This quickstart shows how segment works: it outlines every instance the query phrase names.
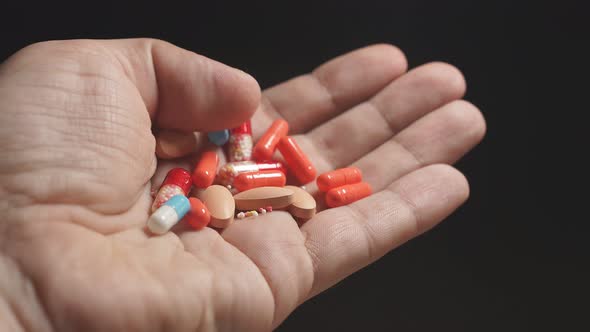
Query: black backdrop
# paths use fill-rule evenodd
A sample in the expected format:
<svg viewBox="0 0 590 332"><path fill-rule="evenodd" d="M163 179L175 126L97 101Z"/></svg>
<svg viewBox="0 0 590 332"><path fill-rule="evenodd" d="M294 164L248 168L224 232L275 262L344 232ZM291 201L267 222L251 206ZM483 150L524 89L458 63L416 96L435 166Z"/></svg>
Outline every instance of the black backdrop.
<svg viewBox="0 0 590 332"><path fill-rule="evenodd" d="M586 241L588 218L574 210L584 204L585 193L579 196L570 191L571 187L588 188L582 184L582 170L576 158L586 152L583 124L577 117L588 109L584 102L587 86L583 45L589 42L588 13L579 2L418 0L400 1L344 1L315 4L292 3L228 2L185 1L172 4L81 2L66 5L48 1L35 5L28 3L3 3L0 7L0 61L29 43L50 39L146 37L160 38L250 72L264 88L309 70L329 58L358 47L377 42L395 43L405 51L411 67L435 60L451 62L464 72L469 86L466 98L481 108L488 122L488 133L483 143L456 166L466 174L472 186L471 200L439 227L398 249L300 307L278 330L284 331L317 330L481 331L564 330L580 329L589 307L585 299L587 275L583 270L589 259Z"/></svg>

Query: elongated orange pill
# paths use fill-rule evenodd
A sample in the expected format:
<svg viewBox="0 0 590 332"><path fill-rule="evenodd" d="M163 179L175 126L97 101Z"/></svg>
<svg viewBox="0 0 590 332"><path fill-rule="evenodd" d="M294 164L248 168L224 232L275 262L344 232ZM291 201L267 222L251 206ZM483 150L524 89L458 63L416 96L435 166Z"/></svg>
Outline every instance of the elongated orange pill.
<svg viewBox="0 0 590 332"><path fill-rule="evenodd" d="M243 173L238 175L233 182L233 186L239 191L245 191L254 188L266 186L277 187L281 187L285 186L286 182L286 177L284 173L278 170L266 170L268 171L251 172Z"/></svg>
<svg viewBox="0 0 590 332"><path fill-rule="evenodd" d="M314 180L316 175L316 169L292 137L287 136L282 138L277 146L286 163L287 167L293 174L301 184L305 184Z"/></svg>
<svg viewBox="0 0 590 332"><path fill-rule="evenodd" d="M339 187L344 185L357 183L362 181L362 174L361 170L355 167L349 167L347 168L343 168L321 174L316 180L318 188L321 192L326 192L333 188Z"/></svg>
<svg viewBox="0 0 590 332"><path fill-rule="evenodd" d="M288 123L281 119L279 119L274 121L270 127L265 133L259 140L254 147L252 155L255 160L260 161L265 161L271 159L272 155L273 155L277 145L282 137L286 136L288 132Z"/></svg>
<svg viewBox="0 0 590 332"><path fill-rule="evenodd" d="M215 151L207 151L202 153L201 157L193 172L192 176L193 184L198 188L206 188L210 186L213 182L215 178L219 161L219 157Z"/></svg>
<svg viewBox="0 0 590 332"><path fill-rule="evenodd" d="M326 204L330 207L337 207L349 204L356 201L371 195L372 191L371 187L368 183L364 182L352 184L337 187L329 190L326 194Z"/></svg>
<svg viewBox="0 0 590 332"><path fill-rule="evenodd" d="M186 214L184 218L189 225L195 229L201 229L208 225L211 219L210 213L204 203L200 200L194 197L189 198L190 207L190 211Z"/></svg>

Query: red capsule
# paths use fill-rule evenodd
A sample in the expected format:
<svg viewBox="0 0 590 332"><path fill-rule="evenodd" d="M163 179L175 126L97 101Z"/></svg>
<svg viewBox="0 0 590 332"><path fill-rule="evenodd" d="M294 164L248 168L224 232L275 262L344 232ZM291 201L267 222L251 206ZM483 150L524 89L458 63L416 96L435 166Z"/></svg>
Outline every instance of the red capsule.
<svg viewBox="0 0 590 332"><path fill-rule="evenodd" d="M189 198L190 207L190 211L186 214L184 218L188 224L192 227L197 230L201 229L205 227L210 223L211 217L209 212L207 208L202 201L194 197Z"/></svg>
<svg viewBox="0 0 590 332"><path fill-rule="evenodd" d="M152 213L172 197L176 195L182 195L186 196L189 192L192 185L192 181L190 173L186 170L181 168L172 168L167 174L159 190L154 199L151 210L152 210Z"/></svg>
<svg viewBox="0 0 590 332"><path fill-rule="evenodd" d="M314 180L316 175L316 170L305 154L300 148L292 137L286 136L281 139L278 145L278 149L283 157L288 168L302 185Z"/></svg>
<svg viewBox="0 0 590 332"><path fill-rule="evenodd" d="M243 191L258 187L269 186L281 187L285 186L286 182L286 177L284 173L278 170L266 170L268 171L251 172L243 173L238 175L235 179L233 185L238 191Z"/></svg>
<svg viewBox="0 0 590 332"><path fill-rule="evenodd" d="M326 194L326 204L332 208L341 206L346 205L371 195L372 191L371 187L368 183L364 182L346 185L329 190Z"/></svg>
<svg viewBox="0 0 590 332"><path fill-rule="evenodd" d="M163 180L162 186L170 184L176 185L180 187L185 193L189 193L192 183L191 174L186 170L182 168L172 168L167 174L164 181Z"/></svg>
<svg viewBox="0 0 590 332"><path fill-rule="evenodd" d="M247 134L252 135L251 122L252 121L248 120L237 127L233 128L230 130L230 134Z"/></svg>
<svg viewBox="0 0 590 332"><path fill-rule="evenodd" d="M220 185L225 186L232 185L236 177L240 174L248 172L256 172L268 170L278 170L286 174L286 171L282 163L277 161L269 161L257 163L252 161L247 161L245 162L236 162L228 163L222 167L220 169L217 176L217 181Z"/></svg>
<svg viewBox="0 0 590 332"><path fill-rule="evenodd" d="M219 157L215 151L207 151L202 153L201 157L192 174L192 178L194 185L198 188L206 188L212 184L215 179L216 174L219 161Z"/></svg>
<svg viewBox="0 0 590 332"><path fill-rule="evenodd" d="M281 119L279 119L274 121L270 127L255 145L253 151L253 158L258 161L269 160L272 156L278 143L281 138L287 135L288 131L288 123Z"/></svg>
<svg viewBox="0 0 590 332"><path fill-rule="evenodd" d="M357 183L362 181L362 173L359 168L353 167L349 167L347 168L343 168L321 174L317 179L317 184L319 191L326 192L333 188L339 187L348 184L352 184Z"/></svg>

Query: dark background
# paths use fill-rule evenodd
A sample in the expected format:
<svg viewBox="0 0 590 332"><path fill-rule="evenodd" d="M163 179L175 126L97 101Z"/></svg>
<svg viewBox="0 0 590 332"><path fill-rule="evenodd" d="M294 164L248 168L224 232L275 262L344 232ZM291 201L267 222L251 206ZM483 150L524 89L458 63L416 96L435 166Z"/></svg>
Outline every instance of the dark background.
<svg viewBox="0 0 590 332"><path fill-rule="evenodd" d="M0 9L0 61L29 43L51 39L145 37L160 38L247 71L265 88L311 69L336 55L376 42L393 43L404 50L412 67L434 60L451 62L463 71L469 84L466 98L481 108L488 123L488 133L483 143L456 166L467 175L472 187L471 199L438 228L401 247L300 307L278 330L283 331L319 330L476 331L588 330L588 275L584 272L588 263L588 217L580 212L588 195L579 158L588 152L585 123L581 118L588 109L585 99L589 92L584 47L590 41L589 14L579 1L439 1L339 1L341 2L273 4L186 1L170 4L83 2L65 5L49 1L35 5L28 3L3 3Z"/></svg>

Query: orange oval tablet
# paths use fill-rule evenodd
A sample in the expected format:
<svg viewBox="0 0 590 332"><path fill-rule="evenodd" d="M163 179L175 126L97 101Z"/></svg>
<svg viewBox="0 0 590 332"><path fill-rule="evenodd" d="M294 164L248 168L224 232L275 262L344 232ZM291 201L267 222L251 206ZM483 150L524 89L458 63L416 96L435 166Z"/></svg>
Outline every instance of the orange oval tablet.
<svg viewBox="0 0 590 332"><path fill-rule="evenodd" d="M314 180L316 175L316 169L292 137L288 136L281 138L277 147L284 159L288 169L289 169L301 184L305 184Z"/></svg>
<svg viewBox="0 0 590 332"><path fill-rule="evenodd" d="M248 190L254 188L266 186L283 187L286 183L286 177L284 173L278 170L267 170L269 171L249 172L240 174L234 179L233 186L239 191L243 191Z"/></svg>
<svg viewBox="0 0 590 332"><path fill-rule="evenodd" d="M321 174L317 179L317 184L319 191L326 192L333 188L339 187L344 185L357 183L362 181L362 172L356 167L350 167L346 168L343 168Z"/></svg>
<svg viewBox="0 0 590 332"><path fill-rule="evenodd" d="M356 201L371 195L372 191L371 187L368 183L364 182L359 183L346 185L329 190L326 194L326 204L330 207L337 207L349 204Z"/></svg>
<svg viewBox="0 0 590 332"><path fill-rule="evenodd" d="M235 201L235 206L237 210L247 211L252 210L256 210L260 208L264 208L268 210L268 206L275 210L278 209L285 208L292 204L294 192L291 190L279 187L260 187L252 189L237 194L233 197Z"/></svg>
<svg viewBox="0 0 590 332"><path fill-rule="evenodd" d="M190 211L186 214L184 218L188 223L189 225L195 229L201 229L208 225L211 219L210 213L204 203L200 200L194 197L189 198L190 207Z"/></svg>
<svg viewBox="0 0 590 332"><path fill-rule="evenodd" d="M193 184L198 188L206 188L210 186L213 182L215 178L218 165L219 161L219 157L215 151L207 151L202 153L201 157L193 172L192 176Z"/></svg>
<svg viewBox="0 0 590 332"><path fill-rule="evenodd" d="M274 153L275 149L281 138L287 135L289 126L287 122L281 119L279 119L274 121L270 127L254 146L252 156L255 160L260 161L270 160Z"/></svg>
<svg viewBox="0 0 590 332"><path fill-rule="evenodd" d="M284 189L289 189L293 191L293 202L288 208L289 213L293 216L299 218L303 220L307 220L311 218L315 215L316 211L316 202L313 196L303 189L299 187L293 186L285 186Z"/></svg>

